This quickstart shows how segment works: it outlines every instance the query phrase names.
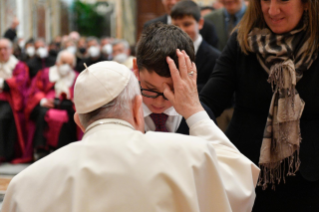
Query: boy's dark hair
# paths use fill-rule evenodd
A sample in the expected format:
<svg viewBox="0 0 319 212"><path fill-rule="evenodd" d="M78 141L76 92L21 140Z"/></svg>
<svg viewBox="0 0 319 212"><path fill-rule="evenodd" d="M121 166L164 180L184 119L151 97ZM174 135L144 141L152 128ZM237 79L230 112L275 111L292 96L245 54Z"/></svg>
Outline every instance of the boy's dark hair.
<svg viewBox="0 0 319 212"><path fill-rule="evenodd" d="M191 16L198 22L200 21L201 15L199 6L194 2L192 1L181 1L174 5L171 11L171 15L170 13L172 19L180 19L185 17L186 16Z"/></svg>
<svg viewBox="0 0 319 212"><path fill-rule="evenodd" d="M154 23L144 29L137 45L136 50L137 51L136 58L137 64L139 71L146 69L150 72L154 72L163 77L169 77L171 76L169 68L166 59L167 56L171 57L174 61L178 68L178 60L176 52L177 49L184 50L193 62L195 61L195 53L193 43L190 37L184 32L179 28L173 25L168 25L160 23Z"/></svg>

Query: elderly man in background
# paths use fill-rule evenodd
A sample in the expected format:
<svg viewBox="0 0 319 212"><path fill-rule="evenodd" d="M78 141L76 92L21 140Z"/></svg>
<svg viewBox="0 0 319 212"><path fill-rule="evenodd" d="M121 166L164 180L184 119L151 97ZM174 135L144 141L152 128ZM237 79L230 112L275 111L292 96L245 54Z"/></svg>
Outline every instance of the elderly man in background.
<svg viewBox="0 0 319 212"><path fill-rule="evenodd" d="M6 38L10 40L12 42L14 42L17 37L17 28L19 24L19 22L18 18L15 17L12 22L11 26L4 34L4 38Z"/></svg>
<svg viewBox="0 0 319 212"><path fill-rule="evenodd" d="M126 66L127 68L132 69L133 69L133 57L129 54L131 53L129 43L125 40L115 40L112 44L112 55L113 61L115 61Z"/></svg>
<svg viewBox="0 0 319 212"><path fill-rule="evenodd" d="M24 152L24 135L25 131L23 127L24 120L23 113L25 97L28 80L28 67L22 62L12 55L12 45L11 41L5 38L0 38L0 163L3 161L11 161L14 159L21 158ZM21 162L20 160L16 160L13 162Z"/></svg>
<svg viewBox="0 0 319 212"><path fill-rule="evenodd" d="M144 133L144 121L139 84L133 73L123 65L113 62L101 62L90 66L80 74L75 84L74 97L75 106L77 111L74 117L76 122L85 133L82 141L71 144L58 150L29 167L13 178L6 193L3 205L3 211L64 212L77 211L126 212L157 211L174 212L178 211L225 212L250 212L256 195L254 189L260 169L239 152L208 116L199 102L196 81L196 65L191 63L187 55L177 50L180 70L178 71L172 58L167 58L174 83L173 88L167 86L163 94L187 120L191 136L171 133L153 132Z"/></svg>
<svg viewBox="0 0 319 212"><path fill-rule="evenodd" d="M65 49L59 53L57 58L56 65L38 72L32 83L28 93L28 97L26 109L26 113L29 123L28 148L25 148L31 156L32 154L32 150L35 149L36 155L36 159L45 155L52 151L78 139L77 134L77 129L73 117L74 113L73 98L73 94L74 84L78 74L74 70L76 60L74 55Z"/></svg>

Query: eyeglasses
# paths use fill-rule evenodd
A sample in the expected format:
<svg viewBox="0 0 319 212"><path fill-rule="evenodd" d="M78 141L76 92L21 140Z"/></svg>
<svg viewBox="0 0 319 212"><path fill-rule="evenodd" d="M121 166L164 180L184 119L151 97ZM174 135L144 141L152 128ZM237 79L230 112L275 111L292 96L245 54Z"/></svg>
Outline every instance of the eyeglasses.
<svg viewBox="0 0 319 212"><path fill-rule="evenodd" d="M141 94L146 97L150 98L154 98L154 99L158 97L158 96L162 96L165 100L169 100L163 95L165 94L151 90L145 89L140 86Z"/></svg>

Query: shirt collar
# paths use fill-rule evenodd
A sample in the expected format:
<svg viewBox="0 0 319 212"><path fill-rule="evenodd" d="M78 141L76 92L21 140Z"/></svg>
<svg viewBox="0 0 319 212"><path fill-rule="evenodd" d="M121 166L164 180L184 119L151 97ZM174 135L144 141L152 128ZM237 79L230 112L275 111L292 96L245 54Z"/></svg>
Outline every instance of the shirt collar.
<svg viewBox="0 0 319 212"><path fill-rule="evenodd" d="M199 34L197 38L193 43L194 44L195 54L196 55L200 45L201 45L203 39L201 35Z"/></svg>
<svg viewBox="0 0 319 212"><path fill-rule="evenodd" d="M177 112L173 106L169 107L171 108L166 109L163 113L169 116L178 116L181 114L177 113ZM146 117L150 115L151 114L152 114L151 110L143 103L142 105L143 107L144 117Z"/></svg>
<svg viewBox="0 0 319 212"><path fill-rule="evenodd" d="M167 15L167 23L168 25L172 24L172 20L170 15Z"/></svg>
<svg viewBox="0 0 319 212"><path fill-rule="evenodd" d="M241 20L241 19L245 13L246 9L246 5L243 1L241 9L236 13L235 12L236 21ZM230 15L226 9L224 9L224 11L225 17L229 19L230 17Z"/></svg>

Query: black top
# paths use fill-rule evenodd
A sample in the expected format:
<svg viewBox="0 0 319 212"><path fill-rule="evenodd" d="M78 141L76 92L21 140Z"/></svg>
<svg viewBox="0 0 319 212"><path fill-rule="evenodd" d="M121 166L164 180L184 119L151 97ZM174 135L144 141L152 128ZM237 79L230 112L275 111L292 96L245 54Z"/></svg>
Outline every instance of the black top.
<svg viewBox="0 0 319 212"><path fill-rule="evenodd" d="M31 59L27 62L27 66L29 67L29 72L30 78L32 78L36 75L38 71L48 67L54 66L56 61L56 58L50 56L46 58L42 59L36 56L35 57Z"/></svg>
<svg viewBox="0 0 319 212"><path fill-rule="evenodd" d="M208 43L212 46L216 48L218 47L218 39L216 30L214 25L210 22L206 20L205 19L203 27L200 31L200 33L205 41ZM160 22L166 24L168 23L168 15L164 15L157 18L153 19L149 21L144 24L144 28L148 26L153 23Z"/></svg>
<svg viewBox="0 0 319 212"><path fill-rule="evenodd" d="M240 151L255 163L258 164L263 133L269 109L272 96L272 91L271 86L267 81L268 75L261 66L258 61L255 54L251 53L247 55L241 52L239 45L236 38L237 33L233 33L216 64L211 77L203 89L200 94L201 100L211 108L216 117L222 113L235 91L235 105L233 117L227 130L226 134L231 141L235 144ZM319 180L319 85L319 58L312 65L309 70L305 71L303 77L297 84L296 88L302 98L305 102L305 107L300 122L302 142L300 149L300 154L301 164L300 171L303 177L311 181Z"/></svg>
<svg viewBox="0 0 319 212"><path fill-rule="evenodd" d="M207 82L212 72L215 65L216 61L220 55L220 51L217 49L211 46L204 40L203 40L198 49L196 56L195 62L197 69L198 74L197 79L197 84L199 93L201 90Z"/></svg>
<svg viewBox="0 0 319 212"><path fill-rule="evenodd" d="M10 28L4 33L4 37L10 40L11 40L12 43L15 39L17 35L16 32L16 30L11 28Z"/></svg>
<svg viewBox="0 0 319 212"><path fill-rule="evenodd" d="M91 58L86 58L81 61L78 63L77 64L75 70L79 72L83 72L81 71L85 70L84 62L87 66L88 67L93 64L104 61L107 61L107 59L102 56L98 56L100 57L98 58L95 60L94 60Z"/></svg>

